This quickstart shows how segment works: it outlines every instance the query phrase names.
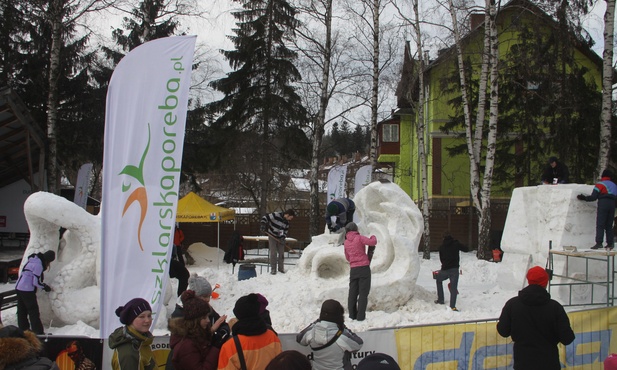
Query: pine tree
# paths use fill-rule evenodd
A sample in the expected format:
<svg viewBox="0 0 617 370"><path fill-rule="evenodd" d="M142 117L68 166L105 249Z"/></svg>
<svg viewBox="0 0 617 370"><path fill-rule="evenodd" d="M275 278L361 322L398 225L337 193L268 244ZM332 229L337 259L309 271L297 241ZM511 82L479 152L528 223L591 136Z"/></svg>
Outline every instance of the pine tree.
<svg viewBox="0 0 617 370"><path fill-rule="evenodd" d="M294 63L297 54L287 47L295 36L295 30L298 25L295 8L285 0L233 0L243 5L243 10L232 13L238 25L234 30L235 35L230 37L235 47L234 50L222 51L223 55L233 69L226 77L211 83L212 87L224 94L222 99L210 104L210 108L217 117L213 124L217 129L228 128L236 135L240 132L253 134L254 141L250 147L252 168L258 167L256 178L257 189L253 189L254 198L261 214L266 212L274 176L273 167L279 165L284 157L280 153L283 148L295 143L276 144L273 139L277 131L285 127L297 126L306 123L306 111L302 105L293 83L300 80L300 75Z"/></svg>
<svg viewBox="0 0 617 370"><path fill-rule="evenodd" d="M180 22L176 19L180 15L188 15L197 14L188 1L180 1L172 3L160 0L143 0L132 9L129 16L123 18L122 27L114 30L112 35L117 47L102 47L108 60L107 65L101 69L100 73L102 77L101 83L106 87L112 74L113 69L128 52L149 41L179 34ZM196 180L198 173L203 173L221 160L217 154L222 152L215 147L216 142L212 140L213 133L205 124L209 119L209 115L200 99L191 97L187 114L182 165L181 182L187 185L188 190L198 192L202 189ZM193 70L199 68L200 62L194 61Z"/></svg>
<svg viewBox="0 0 617 370"><path fill-rule="evenodd" d="M90 75L93 54L87 51L88 35L80 35L76 29L76 21L70 17L71 8L63 15L70 20L61 23L62 30L60 40L56 42L57 52L56 58L52 58L53 23L48 12L50 4L27 1L4 1L2 6L0 38L2 47L2 79L19 94L42 131L48 133L48 159L54 153L54 165L48 162L49 191L55 191L55 163L59 166L60 171L70 178L71 173L86 161L92 161L85 152L90 147L82 142L96 137L83 137L77 142L66 137L65 134L75 134L73 128L89 121L84 118L92 107L83 107L84 100ZM57 63L56 70L57 77L51 78L50 65L55 59ZM52 95L54 98L54 110L49 108ZM51 111L53 111L53 127L49 126ZM62 6L54 1L54 6ZM49 93L53 88L54 94Z"/></svg>

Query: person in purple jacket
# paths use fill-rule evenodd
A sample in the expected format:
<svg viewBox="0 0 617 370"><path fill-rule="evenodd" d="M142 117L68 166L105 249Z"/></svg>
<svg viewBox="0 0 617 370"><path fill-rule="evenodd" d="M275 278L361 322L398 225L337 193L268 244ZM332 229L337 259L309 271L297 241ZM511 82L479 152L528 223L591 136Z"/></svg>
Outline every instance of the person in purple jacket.
<svg viewBox="0 0 617 370"><path fill-rule="evenodd" d="M21 272L16 284L18 325L21 330L30 330L35 333L40 335L44 334L44 329L40 317L39 308L36 295L38 288L42 289L46 292L51 292L51 287L44 283L44 271L48 269L51 262L55 260L55 252L50 250L43 253L36 253L29 256L27 261Z"/></svg>
<svg viewBox="0 0 617 370"><path fill-rule="evenodd" d="M363 236L358 232L358 227L354 222L350 222L345 226L346 232L344 247L345 256L350 265L350 276L348 302L348 310L351 319L361 321L365 320L365 316L371 284L371 277L370 262L372 255L372 247L376 246L377 240L373 234L369 237ZM367 244L369 248L368 254L366 248Z"/></svg>

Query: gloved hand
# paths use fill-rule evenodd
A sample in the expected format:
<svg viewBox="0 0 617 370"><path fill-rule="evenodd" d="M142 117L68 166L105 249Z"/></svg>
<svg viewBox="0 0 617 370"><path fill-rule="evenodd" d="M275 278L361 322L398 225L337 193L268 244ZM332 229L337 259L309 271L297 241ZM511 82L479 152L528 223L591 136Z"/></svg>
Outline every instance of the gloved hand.
<svg viewBox="0 0 617 370"><path fill-rule="evenodd" d="M335 230L335 229L331 224L330 226L329 224L328 229L330 232L334 232Z"/></svg>
<svg viewBox="0 0 617 370"><path fill-rule="evenodd" d="M583 194L579 194L578 196L577 194L577 199L580 200L586 200L586 196Z"/></svg>
<svg viewBox="0 0 617 370"><path fill-rule="evenodd" d="M52 290L50 286L46 284L43 284L43 290L46 292L50 292Z"/></svg>
<svg viewBox="0 0 617 370"><path fill-rule="evenodd" d="M372 262L372 258L374 254L375 248L375 246L369 246L368 249L367 255L370 263L371 260Z"/></svg>
<svg viewBox="0 0 617 370"><path fill-rule="evenodd" d="M266 228L262 226L261 228L260 226L260 232L262 235L266 234Z"/></svg>

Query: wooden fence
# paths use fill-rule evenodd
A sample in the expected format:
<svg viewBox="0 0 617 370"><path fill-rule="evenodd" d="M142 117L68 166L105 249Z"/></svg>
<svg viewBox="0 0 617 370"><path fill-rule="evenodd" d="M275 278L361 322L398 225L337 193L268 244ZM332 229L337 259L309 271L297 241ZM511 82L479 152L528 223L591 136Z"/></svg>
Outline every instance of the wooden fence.
<svg viewBox="0 0 617 370"><path fill-rule="evenodd" d="M477 217L472 207L464 205L464 200L447 198L431 199L431 217L429 221L431 233L431 250L437 250L441 242L443 233L448 229L452 236L473 249L477 247ZM189 245L196 242L202 242L210 246L217 246L217 234L219 234L219 225L215 223L182 223L181 227L185 234L185 244ZM304 209L296 210L296 215L290 223L289 236L298 240L301 248L309 244L311 240L309 233L309 209ZM499 245L507 214L509 200L493 200L491 210L492 222L491 233L492 245ZM249 215L237 215L235 228L243 235L260 235L260 215L251 214ZM234 230L234 223L220 223L220 248L226 251L228 242ZM319 230L325 230L325 221L323 217L319 221Z"/></svg>

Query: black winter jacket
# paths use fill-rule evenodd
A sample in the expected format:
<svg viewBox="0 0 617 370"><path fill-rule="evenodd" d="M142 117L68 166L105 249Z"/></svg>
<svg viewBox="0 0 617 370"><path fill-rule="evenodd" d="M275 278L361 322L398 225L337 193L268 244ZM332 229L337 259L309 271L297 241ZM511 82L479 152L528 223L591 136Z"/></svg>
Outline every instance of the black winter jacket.
<svg viewBox="0 0 617 370"><path fill-rule="evenodd" d="M520 291L517 296L507 301L503 309L497 325L497 332L504 337L511 336L514 343L513 349L514 369L521 370L561 370L557 343L568 345L574 341L575 335L570 325L569 319L563 307L556 301L551 299L546 289L538 285L530 285Z"/></svg>
<svg viewBox="0 0 617 370"><path fill-rule="evenodd" d="M439 249L439 253L440 261L442 265L440 270L447 270L459 267L460 261L459 251L467 252L469 248L450 236L446 236L444 239L442 244Z"/></svg>

